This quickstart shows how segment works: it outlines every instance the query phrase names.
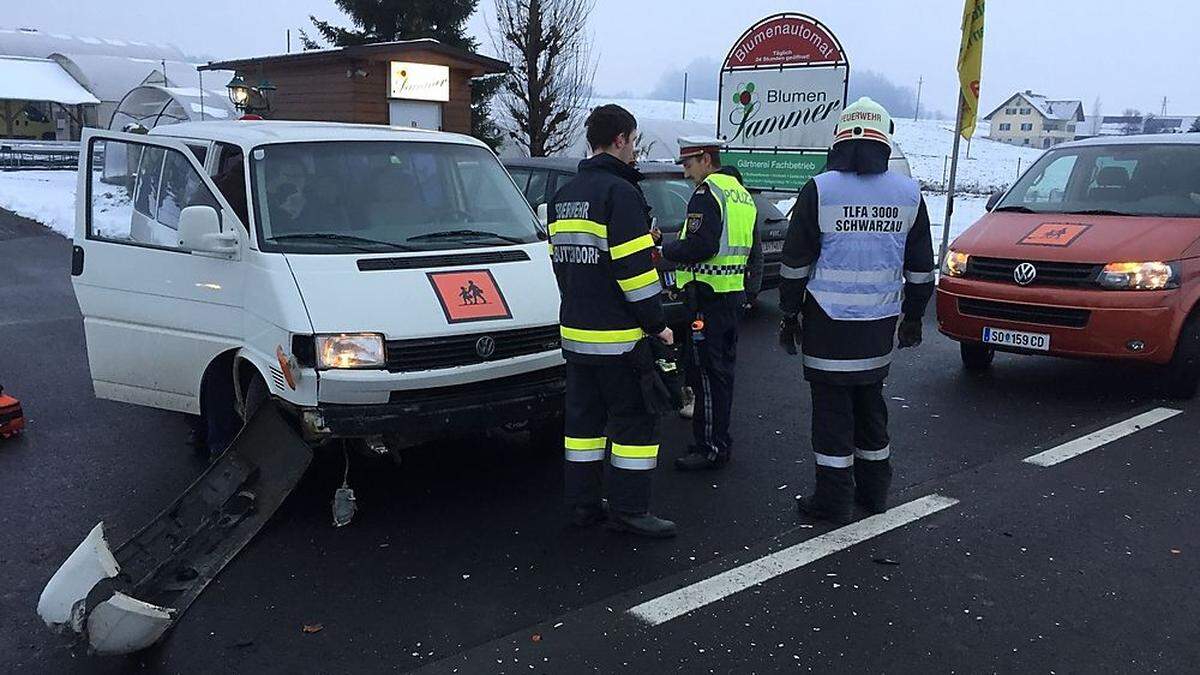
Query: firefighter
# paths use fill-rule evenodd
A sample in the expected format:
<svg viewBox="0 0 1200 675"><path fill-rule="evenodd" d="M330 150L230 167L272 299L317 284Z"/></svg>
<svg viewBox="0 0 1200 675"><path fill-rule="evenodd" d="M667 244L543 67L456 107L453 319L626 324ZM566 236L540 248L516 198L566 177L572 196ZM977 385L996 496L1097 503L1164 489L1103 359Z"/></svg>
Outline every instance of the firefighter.
<svg viewBox="0 0 1200 675"><path fill-rule="evenodd" d="M681 266L675 277L694 315L691 331L684 348L688 353L686 375L696 398L692 418L694 441L687 454L674 460L676 468L685 471L722 468L730 460L733 442L729 429L733 396L738 320L745 303L745 275L753 241L757 210L753 199L730 168L723 168L718 155L724 141L714 138L683 137L679 139L680 153L677 163L682 164L685 173L697 186L689 201L686 218L677 240L665 244L662 249L663 259Z"/></svg>
<svg viewBox="0 0 1200 675"><path fill-rule="evenodd" d="M894 339L902 350L922 343L922 318L934 287L934 262L928 214L917 183L909 177L888 171L893 126L887 110L865 96L847 107L840 116L825 171L807 182L798 195L784 246L780 293L783 313L779 342L789 354L795 354L797 342L801 342L805 378L810 382L812 397L812 439L816 478L815 493L797 500L801 514L842 524L851 520L855 502L869 514L885 512L892 475L886 406L882 389L892 359Z"/></svg>
<svg viewBox="0 0 1200 675"><path fill-rule="evenodd" d="M614 104L597 107L586 120L586 136L593 155L579 164L578 174L559 190L548 206L552 260L561 294L560 324L567 376L565 428L565 491L575 525L583 527L606 521L607 528L657 538L675 536L675 524L649 512L652 470L656 467L659 447L659 409L646 392L647 377L657 377L647 339L656 339L670 345L674 338L666 323L660 297L662 286L652 260L649 209L638 183L643 177L633 166L636 120L628 111ZM607 491L608 515L601 502L603 463L607 452L611 463Z"/></svg>

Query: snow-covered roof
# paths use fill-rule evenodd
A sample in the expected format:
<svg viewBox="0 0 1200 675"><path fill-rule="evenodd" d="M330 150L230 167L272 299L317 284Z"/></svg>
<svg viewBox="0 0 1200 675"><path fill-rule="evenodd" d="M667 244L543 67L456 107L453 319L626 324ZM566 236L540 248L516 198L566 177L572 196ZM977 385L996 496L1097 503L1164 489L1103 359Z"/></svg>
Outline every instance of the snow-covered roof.
<svg viewBox="0 0 1200 675"><path fill-rule="evenodd" d="M129 123L136 123L151 129L163 124L174 124L196 121L236 119L236 113L223 91L203 90L193 87L166 87L158 85L143 85L134 88L123 97L109 121L109 129L121 130Z"/></svg>
<svg viewBox="0 0 1200 675"><path fill-rule="evenodd" d="M488 147L481 142L469 136L458 134L425 130L408 127L322 122L263 120L238 120L230 121L191 122L154 128L150 133L165 136L211 140L236 144L247 148L263 144L314 141L419 141L452 143Z"/></svg>
<svg viewBox="0 0 1200 675"><path fill-rule="evenodd" d="M0 99L12 99L38 101L52 101L66 105L87 104L98 104L99 100L80 85L57 63L48 59L8 56L0 56Z"/></svg>
<svg viewBox="0 0 1200 675"><path fill-rule="evenodd" d="M1100 136L1083 140L1067 142L1055 146L1056 149L1104 145L1129 145L1152 144L1189 145L1200 145L1200 134L1192 133L1166 133L1164 134L1143 134L1123 136Z"/></svg>
<svg viewBox="0 0 1200 675"><path fill-rule="evenodd" d="M0 27L0 54L44 58L54 53L77 54L90 54L185 61L189 58L176 46L159 42L136 40L126 40L85 36L76 36L27 28Z"/></svg>
<svg viewBox="0 0 1200 675"><path fill-rule="evenodd" d="M1019 92L1008 99L984 118L990 120L995 114L1006 107L1016 97L1022 98L1038 111L1041 116L1047 119L1059 121L1084 121L1083 103L1078 100L1055 100L1029 91Z"/></svg>

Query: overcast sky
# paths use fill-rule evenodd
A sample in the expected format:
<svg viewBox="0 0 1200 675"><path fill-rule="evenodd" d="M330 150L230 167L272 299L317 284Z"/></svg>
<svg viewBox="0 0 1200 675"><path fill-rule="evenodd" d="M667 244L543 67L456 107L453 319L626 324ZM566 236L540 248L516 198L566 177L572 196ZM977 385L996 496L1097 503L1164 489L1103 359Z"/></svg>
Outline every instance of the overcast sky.
<svg viewBox="0 0 1200 675"><path fill-rule="evenodd" d="M1129 107L1159 113L1166 95L1168 114L1200 114L1200 62L1196 28L1200 23L1200 3L1177 0L1144 0L1134 3L1115 0L995 0L988 4L982 85L983 108L991 109L1016 90L1031 89L1052 97L1081 99L1090 114L1094 98L1101 97L1105 114L1117 114ZM189 54L226 59L285 51L285 29L293 28L293 49L299 49L295 30L309 25L308 14L337 19L340 15L331 0L1 0L0 25L102 37L158 40L176 44ZM760 0L713 2L698 0L598 0L591 23L599 65L595 85L599 93L648 92L664 71L684 66L699 56L722 59L739 35L758 19L772 13L797 9L797 3ZM953 111L957 85L955 70L963 0L807 0L802 9L826 23L844 43L853 69L875 69L900 84L915 88L919 77L925 77L922 108ZM481 12L470 25L490 52L487 26L494 0L480 0Z"/></svg>

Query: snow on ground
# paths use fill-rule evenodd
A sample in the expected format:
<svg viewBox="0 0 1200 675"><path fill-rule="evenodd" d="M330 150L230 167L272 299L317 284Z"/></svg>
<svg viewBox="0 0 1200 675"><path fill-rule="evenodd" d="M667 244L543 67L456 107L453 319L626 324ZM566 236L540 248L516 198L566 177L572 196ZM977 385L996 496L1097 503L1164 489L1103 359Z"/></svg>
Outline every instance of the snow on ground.
<svg viewBox="0 0 1200 675"><path fill-rule="evenodd" d="M37 221L68 238L73 237L75 226L75 208L76 172L69 170L40 170L36 171L14 171L0 172L0 207L27 218Z"/></svg>

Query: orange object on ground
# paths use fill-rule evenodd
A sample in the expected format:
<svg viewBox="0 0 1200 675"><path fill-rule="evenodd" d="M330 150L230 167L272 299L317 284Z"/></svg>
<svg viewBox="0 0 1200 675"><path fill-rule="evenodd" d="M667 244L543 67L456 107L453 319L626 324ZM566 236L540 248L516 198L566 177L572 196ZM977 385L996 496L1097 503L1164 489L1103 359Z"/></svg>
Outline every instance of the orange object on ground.
<svg viewBox="0 0 1200 675"><path fill-rule="evenodd" d="M24 427L24 420L21 406L18 400L3 393L4 388L0 387L0 438L9 438L20 432Z"/></svg>

